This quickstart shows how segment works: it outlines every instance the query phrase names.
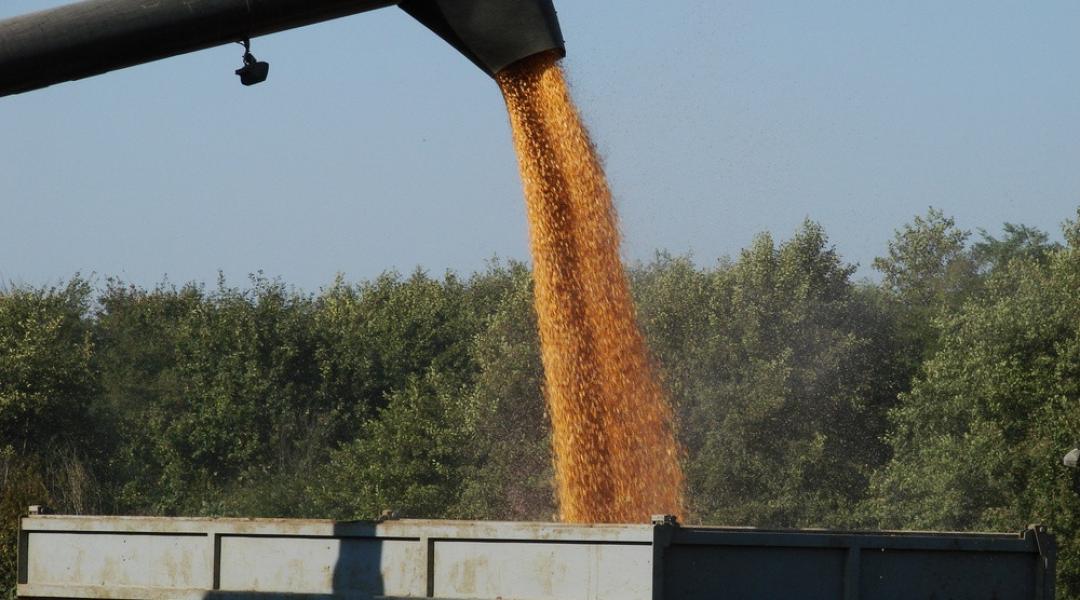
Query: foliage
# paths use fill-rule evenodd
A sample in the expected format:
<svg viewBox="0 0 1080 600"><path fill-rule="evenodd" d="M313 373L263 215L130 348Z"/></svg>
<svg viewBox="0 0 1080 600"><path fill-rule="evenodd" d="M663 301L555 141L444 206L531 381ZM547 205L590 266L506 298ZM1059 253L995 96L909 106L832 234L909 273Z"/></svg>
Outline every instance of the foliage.
<svg viewBox="0 0 1080 600"><path fill-rule="evenodd" d="M888 437L895 457L875 478L871 497L865 505L873 523L881 526L971 530L1009 530L1030 522L1043 522L1057 535L1061 551L1059 572L1065 598L1080 595L1080 509L1074 487L1075 476L1059 463L1063 455L1080 441L1080 414L1076 409L1080 396L1080 246L1074 237L1067 248L1049 248L1044 254L1019 253L994 269L982 292L942 322L941 349L925 366L924 372L891 415L892 427Z"/></svg>
<svg viewBox="0 0 1080 600"><path fill-rule="evenodd" d="M17 571L18 520L30 504L43 503L47 500L47 491L38 471L32 463L16 454L15 449L11 446L2 446L0 450L0 519L0 588L0 598L7 600L15 598L14 587Z"/></svg>
<svg viewBox="0 0 1080 600"><path fill-rule="evenodd" d="M311 295L257 274L243 287L162 284L149 290L110 279L97 291L82 277L52 288L0 288L0 593L12 589L16 518L32 503L48 503L61 512L374 518L388 508L403 516L543 520L555 514L550 446L530 274L526 264L496 262L472 276L387 273L367 282L337 281ZM981 230L977 241L942 212L933 209L898 230L885 256L873 262L882 282L853 282L854 267L843 262L819 225L808 221L786 242L762 235L736 257L701 267L689 257L662 255L629 271L643 330L675 409L689 483L690 518L702 523L769 526L1013 529L1041 520L1059 537L1064 597L1080 597L1080 479L1060 465L1060 457L1080 440L1080 219L1066 223L1063 245L1037 229L1008 223L998 237Z"/></svg>
<svg viewBox="0 0 1080 600"><path fill-rule="evenodd" d="M777 246L768 235L759 236L737 261L720 264L714 271L697 270L687 260L662 257L638 276L643 324L664 367L665 380L674 397L686 452L693 518L704 522L782 527L840 525L848 522L848 506L861 495L873 469L887 457L880 440L864 432L881 430L886 412L904 379L887 360L894 344L888 326L874 314L872 305L851 281L853 268L842 263L820 226L807 221L790 241Z"/></svg>
<svg viewBox="0 0 1080 600"><path fill-rule="evenodd" d="M953 308L964 299L969 288L974 282L977 265L966 248L970 233L957 228L953 219L937 209L930 208L925 217L919 216L896 232L896 237L888 244L888 256L874 259L874 268L883 273L883 287L912 307Z"/></svg>
<svg viewBox="0 0 1080 600"><path fill-rule="evenodd" d="M475 440L475 414L468 403L461 401L464 390L439 378L437 374L431 372L428 376L412 378L404 389L391 394L387 406L379 411L379 418L368 421L355 440L332 452L329 463L322 469L317 485L309 492L324 503L321 507L325 514L373 519L388 509L403 517L451 517L449 510L460 496L463 482L461 470L467 447Z"/></svg>
<svg viewBox="0 0 1080 600"><path fill-rule="evenodd" d="M463 518L479 518L509 520L551 520L556 513L551 456L550 424L543 395L543 377L535 312L533 308L531 276L522 264L512 264L508 269L497 273L497 278L504 287L495 311L490 315L483 330L476 338L473 351L478 370L471 396L479 416L467 466L463 473L465 480L458 506L452 507L452 513Z"/></svg>
<svg viewBox="0 0 1080 600"><path fill-rule="evenodd" d="M64 286L38 289L16 288L0 295L0 593L5 597L13 593L18 518L30 504L51 504L76 513L96 508L99 499L92 467L84 457L83 451L94 447L94 428L86 426L92 419L91 404L98 392L97 379L91 365L94 348L89 325L85 318L89 305L90 285L77 276ZM46 479L45 472L55 475Z"/></svg>
<svg viewBox="0 0 1080 600"><path fill-rule="evenodd" d="M1044 263L1055 253L1063 249L1061 244L1050 241L1047 233L1032 227L1010 223L1005 223L1003 227L1004 235L1000 240L984 230L979 231L982 240L972 245L971 252L975 262L981 266L984 271L991 271L1005 267L1014 259L1024 259Z"/></svg>
<svg viewBox="0 0 1080 600"><path fill-rule="evenodd" d="M0 296L0 440L24 453L32 446L40 447L58 443L80 431L78 425L85 417L95 390L95 380L89 364L94 347L84 317L91 288L77 276L66 287L41 289L15 289Z"/></svg>
<svg viewBox="0 0 1080 600"><path fill-rule="evenodd" d="M934 320L955 310L977 289L979 282L979 265L967 245L971 232L959 229L952 218L937 209L930 208L925 216L918 216L897 231L893 239L889 242L887 256L873 260L873 267L883 274L881 287L885 294L887 310L893 313L907 350L905 354L912 362L908 365L913 369L937 350L937 338Z"/></svg>

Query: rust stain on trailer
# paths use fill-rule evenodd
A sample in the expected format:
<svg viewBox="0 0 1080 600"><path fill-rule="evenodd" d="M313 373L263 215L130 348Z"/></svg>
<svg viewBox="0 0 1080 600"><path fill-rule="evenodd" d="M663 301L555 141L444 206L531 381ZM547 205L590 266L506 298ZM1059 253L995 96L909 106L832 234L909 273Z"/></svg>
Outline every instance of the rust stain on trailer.
<svg viewBox="0 0 1080 600"><path fill-rule="evenodd" d="M464 560L454 566L451 571L451 581L452 589L462 593L476 593L476 586L477 572L487 570L488 565L488 561L486 557Z"/></svg>

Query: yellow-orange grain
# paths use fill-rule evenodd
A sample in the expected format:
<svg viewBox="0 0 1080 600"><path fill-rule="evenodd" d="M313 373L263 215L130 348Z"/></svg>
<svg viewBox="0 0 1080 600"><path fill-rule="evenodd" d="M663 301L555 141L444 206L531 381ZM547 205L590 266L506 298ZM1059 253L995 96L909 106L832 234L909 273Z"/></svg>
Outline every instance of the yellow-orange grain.
<svg viewBox="0 0 1080 600"><path fill-rule="evenodd" d="M505 69L497 77L508 108L527 204L546 395L553 426L553 446L560 517L565 522L594 523L647 522L651 514L683 514L683 479L670 406L659 383L637 323L627 280L619 254L619 234L611 194L600 162L571 98L561 69L554 55L538 55Z"/></svg>

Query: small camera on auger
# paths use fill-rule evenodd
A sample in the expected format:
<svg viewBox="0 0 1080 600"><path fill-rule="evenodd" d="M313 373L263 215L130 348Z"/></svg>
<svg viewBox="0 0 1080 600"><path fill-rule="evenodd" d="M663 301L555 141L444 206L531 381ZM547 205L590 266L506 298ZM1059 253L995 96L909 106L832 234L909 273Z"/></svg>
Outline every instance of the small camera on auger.
<svg viewBox="0 0 1080 600"><path fill-rule="evenodd" d="M254 85L263 82L268 78L269 66L268 62L258 61L250 51L250 39L244 39L241 43L245 46L245 52L243 59L244 65L234 72L240 77L241 83L246 86Z"/></svg>

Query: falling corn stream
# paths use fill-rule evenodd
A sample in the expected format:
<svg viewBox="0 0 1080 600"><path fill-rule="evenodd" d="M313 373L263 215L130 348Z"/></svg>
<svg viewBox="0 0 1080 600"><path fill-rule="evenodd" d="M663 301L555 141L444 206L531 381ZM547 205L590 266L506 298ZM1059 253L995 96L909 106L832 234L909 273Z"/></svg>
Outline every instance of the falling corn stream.
<svg viewBox="0 0 1080 600"><path fill-rule="evenodd" d="M644 523L653 513L683 514L683 479L670 406L659 382L637 323L627 278L620 258L617 220L606 178L592 143L569 94L563 73L554 55L546 54L526 59L502 71L497 78L507 104L525 193L534 266L535 294L545 378L545 391L552 421L557 494L561 521L581 523Z"/></svg>

